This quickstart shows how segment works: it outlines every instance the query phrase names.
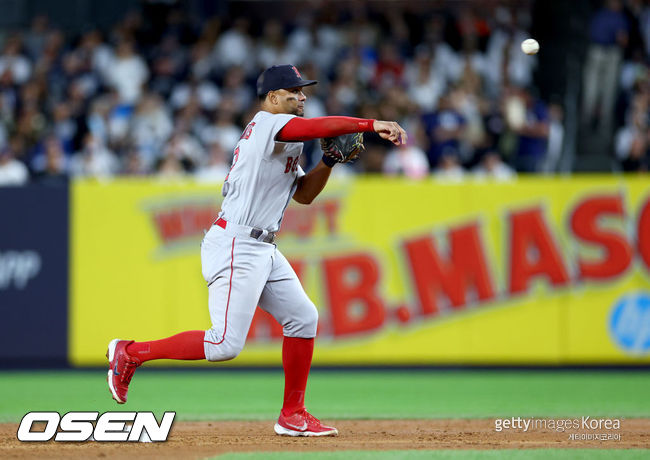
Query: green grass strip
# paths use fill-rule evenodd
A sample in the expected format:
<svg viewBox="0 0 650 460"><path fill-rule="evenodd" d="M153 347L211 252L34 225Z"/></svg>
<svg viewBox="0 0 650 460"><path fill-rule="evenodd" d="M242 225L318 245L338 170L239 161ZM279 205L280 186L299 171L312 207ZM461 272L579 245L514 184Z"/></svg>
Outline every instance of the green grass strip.
<svg viewBox="0 0 650 460"><path fill-rule="evenodd" d="M646 397L650 384L650 372L536 371L432 371L312 371L306 397L308 409L322 419L424 418L461 418L519 416L565 416L650 417L650 398ZM151 410L158 414L166 410L177 411L177 420L248 420L275 419L280 408L283 391L283 376L281 371L229 371L216 367L214 371L164 371L144 368L138 369L132 382L127 405L116 405L108 393L105 371L0 372L0 422L18 422L27 411L58 411L62 413L77 410L104 412L110 410Z"/></svg>
<svg viewBox="0 0 650 460"><path fill-rule="evenodd" d="M409 460L434 459L465 460L506 459L546 460L551 459L589 460L608 459L647 459L650 451L639 449L630 450L604 449L536 449L510 450L442 450L438 451L424 450L368 451L307 452L271 452L249 453L231 453L213 457L222 460L276 460L287 460L307 458L311 460Z"/></svg>

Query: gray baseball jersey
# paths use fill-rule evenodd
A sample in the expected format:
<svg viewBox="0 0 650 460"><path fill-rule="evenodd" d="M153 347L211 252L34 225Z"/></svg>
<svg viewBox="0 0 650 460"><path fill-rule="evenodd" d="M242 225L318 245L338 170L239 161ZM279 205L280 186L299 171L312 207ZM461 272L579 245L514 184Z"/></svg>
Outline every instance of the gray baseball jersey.
<svg viewBox="0 0 650 460"><path fill-rule="evenodd" d="M279 230L283 214L295 190L296 178L306 174L298 164L303 146L303 142L279 142L274 140L277 134L295 115L281 114L272 114L261 110L255 116L242 135L235 149L232 168L225 181L222 192L225 196L220 216L229 222L264 229L273 232Z"/></svg>
<svg viewBox="0 0 650 460"><path fill-rule="evenodd" d="M284 212L296 189L297 179L306 173L297 165L303 148L302 142L281 142L274 140L277 134L293 116L260 111L256 114L243 133L235 149L232 167L221 192L225 196L219 218L206 234L201 247L202 272L209 289L209 308L212 326L205 334L204 345L206 358L211 361L221 361L234 358L242 350L257 305L267 311L282 325L284 336L310 338L316 335L318 316L317 310L304 291L293 269L274 244L264 237L279 229ZM265 230L262 234L250 232L256 229Z"/></svg>

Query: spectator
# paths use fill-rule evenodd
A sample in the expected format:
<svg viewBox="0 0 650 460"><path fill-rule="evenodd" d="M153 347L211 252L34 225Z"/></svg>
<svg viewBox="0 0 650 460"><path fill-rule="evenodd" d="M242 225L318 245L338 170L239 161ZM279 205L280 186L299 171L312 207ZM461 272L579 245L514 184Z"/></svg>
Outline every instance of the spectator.
<svg viewBox="0 0 650 460"><path fill-rule="evenodd" d="M236 125L234 121L235 111L235 104L230 100L226 100L216 112L214 122L210 125L204 128L201 134L201 138L204 144L209 145L217 143L223 147L227 152L232 152L240 138L242 131L240 127Z"/></svg>
<svg viewBox="0 0 650 460"><path fill-rule="evenodd" d="M182 161L171 154L167 154L159 159L156 169L156 174L159 178L164 179L176 179L184 176L187 170L186 170Z"/></svg>
<svg viewBox="0 0 650 460"><path fill-rule="evenodd" d="M35 175L37 182L47 185L61 185L67 182L68 174L68 160L65 155L60 141L53 136L51 136L46 139L44 147L44 151L36 160Z"/></svg>
<svg viewBox="0 0 650 460"><path fill-rule="evenodd" d="M135 105L141 97L143 86L149 76L149 71L145 62L140 56L135 53L135 45L132 40L124 38L118 44L115 55L106 69L105 78L108 86L116 90L120 101L127 105Z"/></svg>
<svg viewBox="0 0 650 460"><path fill-rule="evenodd" d="M629 122L619 130L616 136L616 155L619 160L624 171L648 171L650 164L650 132L648 120L648 97L645 95L638 95L634 98Z"/></svg>
<svg viewBox="0 0 650 460"><path fill-rule="evenodd" d="M338 63L336 70L336 76L331 86L330 93L331 97L328 100L330 111L344 115L352 115L361 96L357 79L359 72L358 67L359 63L357 58L353 56L347 56Z"/></svg>
<svg viewBox="0 0 650 460"><path fill-rule="evenodd" d="M191 133L202 142L201 138L201 134L205 128L209 125L209 123L202 110L196 97L191 97L186 106L179 110L175 114L175 124L177 129L184 130Z"/></svg>
<svg viewBox="0 0 650 460"><path fill-rule="evenodd" d="M314 17L312 12L308 10L304 10L298 14L294 21L294 26L288 34L287 41L287 45L290 50L298 56L298 62L304 62L310 58L310 55L313 51L312 42L315 25Z"/></svg>
<svg viewBox="0 0 650 460"><path fill-rule="evenodd" d="M646 1L644 6L641 8L639 18L639 26L640 32L644 45L645 52L646 56L650 56L650 4Z"/></svg>
<svg viewBox="0 0 650 460"><path fill-rule="evenodd" d="M104 41L101 33L98 29L93 29L82 36L78 51L94 73L99 76L106 75L113 59L111 48Z"/></svg>
<svg viewBox="0 0 650 460"><path fill-rule="evenodd" d="M523 54L520 48L521 42L530 36L521 28L520 22L524 22L524 16L516 11L500 6L497 10L495 16L497 26L489 38L487 46L486 57L488 64L484 68L486 80L486 89L489 95L494 97L498 95L503 85L514 85L527 88L532 82L532 70L536 63L536 57Z"/></svg>
<svg viewBox="0 0 650 460"><path fill-rule="evenodd" d="M14 130L15 134L24 139L27 145L28 150L36 147L43 138L47 128L47 120L44 113L40 111L38 107L32 104L25 104L20 112L17 120L14 126Z"/></svg>
<svg viewBox="0 0 650 460"><path fill-rule="evenodd" d="M599 131L608 136L613 127L613 113L620 67L623 54L623 48L627 44L629 27L622 11L622 0L607 0L605 6L595 13L590 23L590 35L591 43L588 50L584 73L582 110L583 116L582 121L588 127L597 126Z"/></svg>
<svg viewBox="0 0 650 460"><path fill-rule="evenodd" d="M161 43L153 50L152 57L152 79L149 84L150 89L164 97L167 98L176 84L184 75L189 60L185 48L180 45L176 36L168 33L163 39Z"/></svg>
<svg viewBox="0 0 650 460"><path fill-rule="evenodd" d="M485 135L482 148L486 150L500 150L499 146L501 142L502 137L506 130L506 124L503 111L497 102L486 98L479 101L479 109L483 117L483 124L485 131Z"/></svg>
<svg viewBox="0 0 650 460"><path fill-rule="evenodd" d="M29 165L28 163L29 157L27 154L27 146L24 138L18 135L14 135L9 138L8 147L11 151L15 159L21 162L27 166L29 171Z"/></svg>
<svg viewBox="0 0 650 460"><path fill-rule="evenodd" d="M227 159L228 156L225 149L216 141L209 146L209 156L207 164L201 167L196 171L195 176L196 180L200 182L208 182L212 183L217 182L223 182L230 170L230 165Z"/></svg>
<svg viewBox="0 0 650 460"><path fill-rule="evenodd" d="M26 184L29 179L29 172L26 166L15 158L15 153L10 148L6 147L0 150L0 186L18 186Z"/></svg>
<svg viewBox="0 0 650 460"><path fill-rule="evenodd" d="M650 69L644 60L647 58L641 51L635 51L631 58L623 63L621 70L620 85L624 92L629 94L634 91L634 88L637 83L645 81L650 78Z"/></svg>
<svg viewBox="0 0 650 460"><path fill-rule="evenodd" d="M223 99L230 99L234 104L233 110L236 114L240 114L249 108L249 107L253 102L253 94L246 83L246 79L245 69L239 66L235 66L228 69L225 74L221 93Z"/></svg>
<svg viewBox="0 0 650 460"><path fill-rule="evenodd" d="M452 82L455 86L464 86L477 87L477 84L485 73L486 62L485 57L482 52L476 48L474 41L469 39L465 39L465 48L456 55L454 60L450 64L450 68L446 71Z"/></svg>
<svg viewBox="0 0 650 460"><path fill-rule="evenodd" d="M460 141L464 134L466 126L466 121L454 105L454 101L450 94L445 94L440 98L438 110L433 113L426 114L422 117L422 121L425 134L429 142L429 147L427 153L428 158L431 169L435 168L443 154L448 154L458 156L460 155Z"/></svg>
<svg viewBox="0 0 650 460"><path fill-rule="evenodd" d="M131 122L134 112L134 107L130 105L118 103L118 97L117 93L113 92L106 96L106 101L108 101L109 112L107 122L108 132L108 141L107 145L113 150L118 151L122 151L131 141L130 135L131 133Z"/></svg>
<svg viewBox="0 0 650 460"><path fill-rule="evenodd" d="M499 181L503 181L510 180L516 177L516 172L509 166L503 162L498 152L492 150L485 153L482 157L479 164L472 170L474 177L478 179L493 179Z"/></svg>
<svg viewBox="0 0 650 460"><path fill-rule="evenodd" d="M201 145L191 134L184 130L176 128L176 130L165 144L163 155L165 157L173 157L179 160L182 165L184 170L188 172L193 172L204 163L204 159L205 153Z"/></svg>
<svg viewBox="0 0 650 460"><path fill-rule="evenodd" d="M625 0L622 10L624 16L628 27L628 38L624 52L624 59L628 59L639 52L643 56L644 45L643 34L642 30L643 24L641 20L642 18L645 0Z"/></svg>
<svg viewBox="0 0 650 460"><path fill-rule="evenodd" d="M145 167L139 154L136 149L130 149L124 156L121 169L124 175L129 176L142 176L148 174L149 172Z"/></svg>
<svg viewBox="0 0 650 460"><path fill-rule="evenodd" d="M70 171L73 176L79 177L108 178L113 176L119 171L119 163L117 157L98 139L91 133L87 133L84 139L82 150L78 152L71 158Z"/></svg>
<svg viewBox="0 0 650 460"><path fill-rule="evenodd" d="M414 62L410 63L406 69L405 76L409 88L408 93L411 100L419 106L420 110L427 112L431 112L435 110L439 99L446 88L446 83L442 74L435 72L432 54L428 46L424 45L420 45L416 50Z"/></svg>
<svg viewBox="0 0 650 460"><path fill-rule="evenodd" d="M511 88L506 99L506 120L509 128L517 137L517 146L515 151L514 164L517 171L522 172L540 172L547 153L547 144L549 133L549 117L546 105L540 100L534 98L530 92L521 88Z"/></svg>
<svg viewBox="0 0 650 460"><path fill-rule="evenodd" d="M383 172L388 175L401 175L415 179L420 179L428 175L429 171L429 163L425 152L411 141L408 144L392 148L385 157L383 165Z"/></svg>
<svg viewBox="0 0 650 460"><path fill-rule="evenodd" d="M246 73L254 71L255 60L250 57L254 55L252 41L249 32L250 22L248 18L242 16L235 19L233 26L221 35L214 47L213 54L213 63L220 73L233 66L241 67Z"/></svg>
<svg viewBox="0 0 650 460"><path fill-rule="evenodd" d="M136 108L130 126L130 139L137 149L142 158L142 162L147 168L153 165L157 157L163 149L163 143L171 136L173 129L173 122L161 98L157 94L150 93L144 96Z"/></svg>
<svg viewBox="0 0 650 460"><path fill-rule="evenodd" d="M30 78L32 69L30 61L22 53L22 44L18 36L11 36L6 42L3 53L0 57L0 75L8 71L11 77L12 82L19 85L25 83Z"/></svg>
<svg viewBox="0 0 650 460"><path fill-rule="evenodd" d="M424 32L425 35L422 43L430 48L433 54L433 65L432 73L441 77L443 86L445 86L453 80L453 76L454 70L457 66L458 56L451 46L444 39L444 33L447 26L444 16L438 14L434 14L426 25Z"/></svg>
<svg viewBox="0 0 650 460"><path fill-rule="evenodd" d="M361 168L362 171L366 173L382 173L385 160L385 151L380 146L375 143L368 143L356 166Z"/></svg>
<svg viewBox="0 0 650 460"><path fill-rule="evenodd" d="M66 152L71 153L74 151L74 139L77 133L77 123L71 116L70 105L65 102L59 102L54 108L52 118L53 123L52 128L53 132L62 143L63 147Z"/></svg>
<svg viewBox="0 0 650 460"><path fill-rule="evenodd" d="M18 106L19 94L18 87L13 84L13 79L10 71L5 69L5 73L0 74L0 121L6 126L14 123L15 119L15 115Z"/></svg>
<svg viewBox="0 0 650 460"><path fill-rule="evenodd" d="M218 87L208 80L200 81L192 78L188 81L177 84L173 89L169 101L173 109L178 110L184 108L189 104L191 99L195 99L203 110L208 111L212 111L216 109L221 99L221 95Z"/></svg>
<svg viewBox="0 0 650 460"><path fill-rule="evenodd" d="M559 163L562 156L564 145L564 112L562 107L559 103L554 103L549 106L549 128L547 152L541 171L547 174L557 172L559 168Z"/></svg>
<svg viewBox="0 0 650 460"><path fill-rule="evenodd" d="M62 31L57 29L52 29L48 33L42 54L35 61L33 74L35 77L48 78L48 86L57 86L54 90L58 97L65 89L66 84L65 77L65 73L62 68L63 64L62 60L63 56L63 51L65 44L65 37Z"/></svg>
<svg viewBox="0 0 650 460"><path fill-rule="evenodd" d="M84 102L95 95L99 89L100 83L98 75L92 71L92 66L90 61L86 58L84 54L78 51L68 54L75 61L76 67L74 74L68 78L69 84L68 89L68 93L77 93Z"/></svg>
<svg viewBox="0 0 650 460"><path fill-rule="evenodd" d="M109 120L111 109L112 109L110 99L106 97L102 97L94 100L91 105L85 120L85 125L97 141L105 145L109 143Z"/></svg>
<svg viewBox="0 0 650 460"><path fill-rule="evenodd" d="M270 19L265 22L263 34L257 52L257 63L262 68L267 68L280 63L298 63L301 55L293 49L287 46L287 44L282 23L276 19Z"/></svg>
<svg viewBox="0 0 650 460"><path fill-rule="evenodd" d="M40 13L32 19L30 30L27 32L25 40L25 46L30 57L35 60L41 55L45 47L50 30L49 17Z"/></svg>
<svg viewBox="0 0 650 460"><path fill-rule="evenodd" d="M460 164L458 156L450 151L445 151L440 157L437 167L434 172L434 176L437 180L447 182L459 182L463 181L465 174L464 170Z"/></svg>
<svg viewBox="0 0 650 460"><path fill-rule="evenodd" d="M374 77L372 82L375 87L379 89L402 85L403 83L405 65L395 44L389 41L385 41L380 45L379 58L376 64Z"/></svg>
<svg viewBox="0 0 650 460"><path fill-rule="evenodd" d="M0 146L4 146L7 144L8 138L8 134L7 129L4 124L0 123ZM0 147L1 151L2 147Z"/></svg>
<svg viewBox="0 0 650 460"><path fill-rule="evenodd" d="M485 142L486 132L483 123L483 118L480 110L479 89L470 77L464 80L463 85L451 93L452 105L458 109L458 112L465 121L465 128L462 134L459 151L461 160L464 164L472 161L476 150ZM466 75L470 75L467 71Z"/></svg>
<svg viewBox="0 0 650 460"><path fill-rule="evenodd" d="M201 81L210 77L213 69L211 53L211 44L206 40L201 40L192 47L190 55L190 78L197 81Z"/></svg>
<svg viewBox="0 0 650 460"><path fill-rule="evenodd" d="M336 13L331 7L320 10L318 20L311 30L310 50L308 55L309 59L318 64L321 70L327 71L336 65L336 61L340 48L344 45L345 41L342 29L335 24L336 18Z"/></svg>

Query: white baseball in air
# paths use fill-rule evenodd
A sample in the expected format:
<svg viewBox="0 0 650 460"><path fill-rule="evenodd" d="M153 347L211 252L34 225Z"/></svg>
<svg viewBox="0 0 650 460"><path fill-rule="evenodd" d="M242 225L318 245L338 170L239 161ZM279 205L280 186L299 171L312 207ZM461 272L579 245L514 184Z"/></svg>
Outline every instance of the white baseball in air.
<svg viewBox="0 0 650 460"><path fill-rule="evenodd" d="M537 53L539 50L539 43L534 39L530 38L525 40L521 43L521 48L524 53L529 55L533 55Z"/></svg>

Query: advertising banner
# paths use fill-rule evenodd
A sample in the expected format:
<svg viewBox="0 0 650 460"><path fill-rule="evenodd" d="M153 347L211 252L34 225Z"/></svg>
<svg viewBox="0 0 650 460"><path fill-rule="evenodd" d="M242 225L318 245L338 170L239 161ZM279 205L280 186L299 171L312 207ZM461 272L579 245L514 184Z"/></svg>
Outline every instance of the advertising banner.
<svg viewBox="0 0 650 460"><path fill-rule="evenodd" d="M23 367L37 365L52 366L63 365L67 362L68 262L68 186L34 186L0 188L0 366Z"/></svg>
<svg viewBox="0 0 650 460"><path fill-rule="evenodd" d="M447 183L380 178L367 178L330 183L310 207L292 203L288 209L276 244L296 270L308 294L319 309L320 321L314 363L320 365L537 364L650 364L650 185L643 179L603 176L563 178L525 178L505 183L481 182ZM199 247L204 232L212 223L220 207L220 187L177 183L119 181L108 184L77 182L73 189L72 298L70 316L70 355L73 365L103 365L106 345L113 337L152 341L188 329L209 329L206 285L201 275ZM282 328L258 309L244 351L231 365L279 365ZM165 361L161 364L206 365L194 363Z"/></svg>

